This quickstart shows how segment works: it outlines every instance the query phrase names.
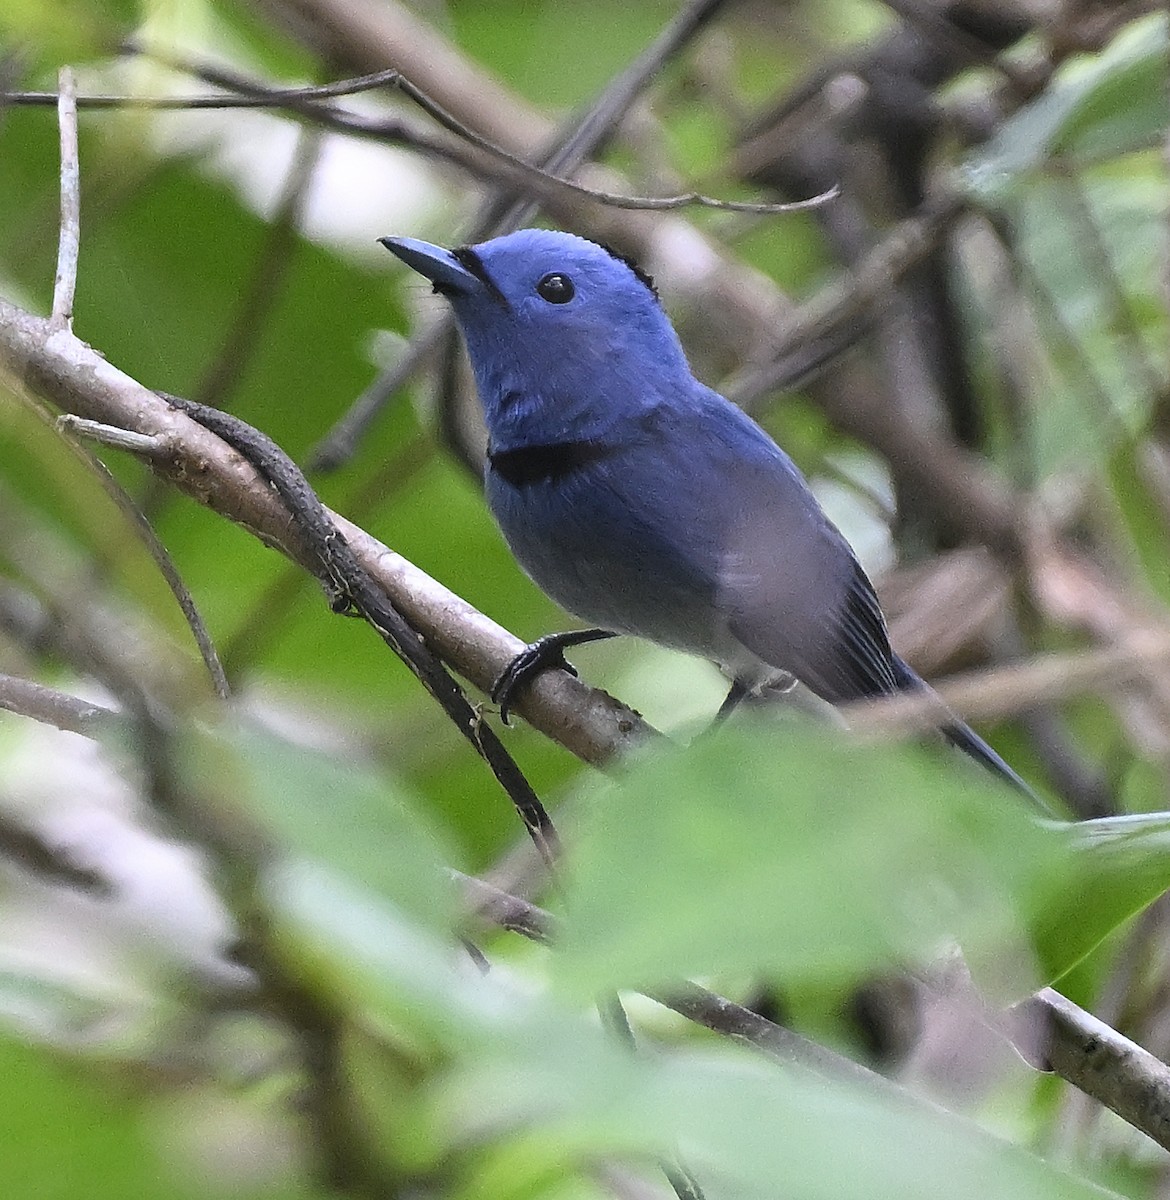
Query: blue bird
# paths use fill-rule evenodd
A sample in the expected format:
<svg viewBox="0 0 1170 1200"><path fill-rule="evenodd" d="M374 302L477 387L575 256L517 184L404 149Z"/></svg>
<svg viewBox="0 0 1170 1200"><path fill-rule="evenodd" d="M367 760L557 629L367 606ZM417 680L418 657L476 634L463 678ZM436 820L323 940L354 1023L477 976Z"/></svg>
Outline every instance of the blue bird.
<svg viewBox="0 0 1170 1200"><path fill-rule="evenodd" d="M787 673L833 704L928 687L891 648L875 591L848 543L824 513L795 464L745 412L696 379L650 278L633 263L600 244L564 232L526 229L474 246L445 249L411 238L382 238L382 243L450 302L468 350L489 436L486 499L511 549L532 580L564 608L600 628L542 638L511 665L494 693L504 707L514 689L534 671L562 661L563 647L615 634L634 635L714 661L733 682L721 716L745 695ZM955 718L940 729L948 740L1030 797L1031 789L976 732Z"/></svg>

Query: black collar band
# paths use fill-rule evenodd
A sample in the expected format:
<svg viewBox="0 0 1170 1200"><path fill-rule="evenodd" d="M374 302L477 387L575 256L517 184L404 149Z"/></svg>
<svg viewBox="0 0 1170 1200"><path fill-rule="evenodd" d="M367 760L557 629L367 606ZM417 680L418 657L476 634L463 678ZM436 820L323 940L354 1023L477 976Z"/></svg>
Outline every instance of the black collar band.
<svg viewBox="0 0 1170 1200"><path fill-rule="evenodd" d="M506 451L488 451L490 469L516 488L540 482L556 482L615 453L617 448L604 442L589 440L580 440L530 446Z"/></svg>

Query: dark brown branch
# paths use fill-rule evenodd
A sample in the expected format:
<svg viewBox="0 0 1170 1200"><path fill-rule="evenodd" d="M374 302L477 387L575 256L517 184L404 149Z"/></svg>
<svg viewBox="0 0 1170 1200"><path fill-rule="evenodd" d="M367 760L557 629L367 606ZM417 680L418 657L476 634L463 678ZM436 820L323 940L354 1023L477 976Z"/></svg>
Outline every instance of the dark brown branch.
<svg viewBox="0 0 1170 1200"><path fill-rule="evenodd" d="M459 730L484 759L513 802L541 856L550 867L559 855L559 845L555 827L522 771L434 653L362 567L299 468L270 438L234 416L168 394L164 399L204 427L212 431L246 459L271 486L285 504L313 560L311 566L329 596L335 611L353 610L363 617L411 670Z"/></svg>

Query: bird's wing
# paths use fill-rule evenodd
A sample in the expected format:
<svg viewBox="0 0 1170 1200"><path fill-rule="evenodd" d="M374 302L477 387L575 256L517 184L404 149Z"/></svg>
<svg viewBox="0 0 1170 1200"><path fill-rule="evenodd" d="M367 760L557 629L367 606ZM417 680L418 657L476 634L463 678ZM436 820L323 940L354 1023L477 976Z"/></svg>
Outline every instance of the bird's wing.
<svg viewBox="0 0 1170 1200"><path fill-rule="evenodd" d="M872 586L843 536L827 518L795 465L756 424L717 395L697 413L712 460L708 518L715 518L708 534L721 542L717 604L726 615L728 632L747 650L770 665L790 672L821 696L833 702L892 692L898 688L885 623Z"/></svg>

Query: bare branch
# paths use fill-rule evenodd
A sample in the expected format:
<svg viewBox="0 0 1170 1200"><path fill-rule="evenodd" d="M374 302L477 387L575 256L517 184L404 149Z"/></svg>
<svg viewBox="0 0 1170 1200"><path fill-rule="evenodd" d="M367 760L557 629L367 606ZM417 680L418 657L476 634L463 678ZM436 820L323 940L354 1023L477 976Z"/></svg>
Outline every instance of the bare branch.
<svg viewBox="0 0 1170 1200"><path fill-rule="evenodd" d="M172 457L151 460L151 468L205 505L254 532L263 541L312 569L312 556L290 524L285 506L236 452L69 333L0 299L0 363L55 406L86 418L170 441ZM436 653L475 686L487 692L511 659L525 647L523 643L416 567L343 517L331 515L363 566ZM588 762L601 765L652 734L648 726L628 707L563 672L548 672L539 677L517 702L517 710L535 727Z"/></svg>
<svg viewBox="0 0 1170 1200"><path fill-rule="evenodd" d="M589 187L537 167L484 137L449 113L436 101L404 77L399 77L398 88L447 131L507 166L521 176L615 208L654 211L672 210L693 206L764 215L803 211L820 206L836 198L840 190L835 186L816 196L800 201L784 203L742 202L717 199L694 191L674 196L660 197L633 196Z"/></svg>
<svg viewBox="0 0 1170 1200"><path fill-rule="evenodd" d="M1036 1021L1047 1031L1047 1061L1044 1066L1097 1100L1166 1149L1170 1149L1170 1067L1051 988L1045 988L1009 1012L1019 1031L1019 1042L1026 1061L1034 1062ZM705 988L688 982L645 992L651 998L687 1018L725 1036L750 1045L781 1062L807 1067L822 1075L913 1104L928 1103L874 1072ZM457 876L478 916L531 939L545 942L556 936L556 922L549 912L473 877Z"/></svg>
<svg viewBox="0 0 1170 1200"><path fill-rule="evenodd" d="M818 292L814 298L795 310L771 352L772 361L729 382L726 389L730 397L745 405L779 385L788 371L789 356L855 322L865 329L877 304L891 295L902 278L937 250L946 231L963 211L963 201L955 195L937 202L931 210L905 219L886 232L854 270ZM834 354L842 348L835 344Z"/></svg>
<svg viewBox="0 0 1170 1200"><path fill-rule="evenodd" d="M840 710L853 731L894 736L932 729L949 713L960 713L965 719L994 721L1052 701L1064 700L1086 692L1106 691L1164 670L1170 659L1170 630L1136 633L1109 647L1066 654L1053 653L936 683L937 695L909 693L848 705Z"/></svg>
<svg viewBox="0 0 1170 1200"><path fill-rule="evenodd" d="M386 73L383 82L393 85L444 129L501 166L500 179L515 186L530 185L540 194L566 193L612 207L631 210L666 211L695 207L759 215L773 215L805 211L825 204L836 198L840 190L835 186L807 199L789 202L736 201L711 196L695 191L660 197L638 196L595 188L549 172L512 153L461 122L424 91L397 72ZM213 75L220 85L236 87L251 103L245 106L282 108L342 132L384 140L413 141L417 146L453 159L451 148L407 136L400 122L368 117L316 103L312 89L278 89L217 69ZM237 106L223 102L228 98L190 97L200 102L185 106L189 108L221 108ZM87 97L93 107L115 107L124 97ZM482 167L463 156L459 164L479 175ZM8 93L0 98L41 97L41 93ZM211 67L190 68L209 78L213 73ZM172 97L166 104L154 103L154 107L178 108ZM143 101L131 101L134 106L143 107Z"/></svg>
<svg viewBox="0 0 1170 1200"><path fill-rule="evenodd" d="M0 673L0 709L50 725L59 729L95 738L123 723L120 714L99 704L91 703L31 681Z"/></svg>
<svg viewBox="0 0 1170 1200"><path fill-rule="evenodd" d="M262 94L202 94L185 96L85 95L76 97L76 107L98 110L128 108L139 108L149 110L182 110L280 107L281 102L328 99L356 94L394 85L399 75L396 70L385 70L328 84L291 88L274 88ZM49 107L59 104L59 95L51 92L23 91L2 91L0 100L15 106Z"/></svg>
<svg viewBox="0 0 1170 1200"><path fill-rule="evenodd" d="M1041 1017L1049 1035L1047 1053L1051 1069L1061 1077L1094 1098L1164 1148L1170 1149L1170 1066L1049 987L1018 1006L1016 1011L1025 1019Z"/></svg>
<svg viewBox="0 0 1170 1200"><path fill-rule="evenodd" d="M361 438L388 402L434 355L450 330L450 318L441 318L421 333L414 336L402 356L355 399L347 410L309 453L310 470L326 472L337 469L351 459Z"/></svg>
<svg viewBox="0 0 1170 1200"><path fill-rule="evenodd" d="M55 323L71 330L80 245L80 180L75 79L70 67L62 67L59 73L58 117L60 132L60 225L57 266L54 286L52 318Z"/></svg>
<svg viewBox="0 0 1170 1200"><path fill-rule="evenodd" d="M163 577L187 623L218 697L225 700L230 694L231 690L213 640L200 612L173 559L143 511L100 460L77 442L70 441L69 445L80 462L94 475L134 532ZM152 457L157 447L153 439L147 439ZM63 416L58 423L69 427ZM99 426L104 431L110 430L109 426Z"/></svg>

